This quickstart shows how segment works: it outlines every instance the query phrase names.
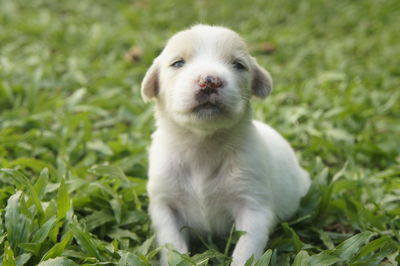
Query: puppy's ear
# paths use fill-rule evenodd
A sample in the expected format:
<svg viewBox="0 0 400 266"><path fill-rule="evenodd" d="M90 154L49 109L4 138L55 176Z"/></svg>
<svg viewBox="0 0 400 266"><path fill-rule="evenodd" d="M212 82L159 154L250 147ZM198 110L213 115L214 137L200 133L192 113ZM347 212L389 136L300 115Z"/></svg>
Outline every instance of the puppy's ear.
<svg viewBox="0 0 400 266"><path fill-rule="evenodd" d="M271 92L273 83L272 80L271 75L254 60L253 80L252 81L252 94L258 97L262 98L266 98L269 94Z"/></svg>
<svg viewBox="0 0 400 266"><path fill-rule="evenodd" d="M156 58L153 62L149 69L147 71L142 82L141 87L141 94L144 101L147 102L157 97L159 90L159 60Z"/></svg>

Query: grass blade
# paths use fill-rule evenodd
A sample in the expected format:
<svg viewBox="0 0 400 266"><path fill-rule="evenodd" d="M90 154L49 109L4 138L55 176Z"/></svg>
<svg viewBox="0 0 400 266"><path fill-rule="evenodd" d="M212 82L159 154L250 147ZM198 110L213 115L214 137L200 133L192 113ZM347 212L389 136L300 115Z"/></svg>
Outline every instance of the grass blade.
<svg viewBox="0 0 400 266"><path fill-rule="evenodd" d="M315 255L311 256L310 261L310 266L321 266L319 265L329 266L334 264L340 261L341 259L340 257L328 254L330 253L325 251Z"/></svg>
<svg viewBox="0 0 400 266"><path fill-rule="evenodd" d="M375 233L369 231L365 231L365 232L360 233L351 237L340 244L335 250L332 254L333 255L338 256L345 260L348 260L353 256L358 253L359 249L367 242L369 241L369 240Z"/></svg>
<svg viewBox="0 0 400 266"><path fill-rule="evenodd" d="M61 266L77 266L78 264L74 262L73 261L63 257L56 257L58 258L50 259L42 262L37 266L56 266L54 265Z"/></svg>
<svg viewBox="0 0 400 266"><path fill-rule="evenodd" d="M45 190L49 180L49 173L48 168L44 168L41 172L38 179L34 185L34 188L40 200L41 199L42 199L44 195Z"/></svg>
<svg viewBox="0 0 400 266"><path fill-rule="evenodd" d="M14 253L8 242L5 242L4 253L3 262L3 266L15 266L16 264L15 258L14 257Z"/></svg>
<svg viewBox="0 0 400 266"><path fill-rule="evenodd" d="M310 257L307 252L308 251L302 250L296 255L296 256L292 265L293 266L307 266L309 265Z"/></svg>
<svg viewBox="0 0 400 266"><path fill-rule="evenodd" d="M30 195L29 201L33 201L36 207L37 211L39 215L39 223L43 219L44 213L41 203L35 189L34 188L30 181L26 176L19 172L13 169L1 169L1 170L14 178L20 184L29 190L29 197Z"/></svg>
<svg viewBox="0 0 400 266"><path fill-rule="evenodd" d="M31 234L31 226L32 222L24 215L22 214L21 209L20 203L22 195L22 191L18 191L18 192L11 196L7 202L7 205L5 215L5 225L7 233L7 237L10 244L10 246L16 255L20 255L20 248L16 247L21 243L25 243L28 242Z"/></svg>
<svg viewBox="0 0 400 266"><path fill-rule="evenodd" d="M118 263L119 266L148 266L149 264L144 262L136 255L130 252L122 252L121 258L120 259Z"/></svg>
<svg viewBox="0 0 400 266"><path fill-rule="evenodd" d="M69 197L68 191L66 186L64 178L62 178L61 181L60 186L58 190L57 201L57 219L60 220L64 219L65 218L67 213L71 206L71 201Z"/></svg>
<svg viewBox="0 0 400 266"><path fill-rule="evenodd" d="M91 256L97 258L97 259L101 259L101 257L97 246L94 239L86 232L83 231L76 220L74 220L70 225L69 227L75 238L78 242L81 248Z"/></svg>
<svg viewBox="0 0 400 266"><path fill-rule="evenodd" d="M50 259L53 258L60 256L65 249L67 245L71 242L73 235L71 232L68 232L59 243L55 244L52 248L45 253L42 258L41 261L45 261Z"/></svg>
<svg viewBox="0 0 400 266"><path fill-rule="evenodd" d="M268 266L270 263L272 255L272 250L270 249L268 249L260 258L255 264L255 266Z"/></svg>
<svg viewBox="0 0 400 266"><path fill-rule="evenodd" d="M35 242L41 243L42 242L46 239L50 231L53 227L56 222L56 218L57 217L53 216L45 223L40 227L38 231L35 232L32 238L32 241Z"/></svg>
<svg viewBox="0 0 400 266"><path fill-rule="evenodd" d="M299 252L301 249L303 245L303 244L296 232L289 226L287 222L285 222L281 224L283 228L286 233L291 235L292 239L293 246L294 246L296 251Z"/></svg>
<svg viewBox="0 0 400 266"><path fill-rule="evenodd" d="M20 255L16 258L16 266L21 266L26 264L32 256L32 254L30 253L24 253Z"/></svg>
<svg viewBox="0 0 400 266"><path fill-rule="evenodd" d="M372 254L377 250L386 246L394 246L395 248L395 245L392 239L388 236L383 236L379 238L372 241L366 245L362 247L358 253L354 258L354 260L358 260L363 258L364 257ZM400 248L400 247L399 243L397 248Z"/></svg>

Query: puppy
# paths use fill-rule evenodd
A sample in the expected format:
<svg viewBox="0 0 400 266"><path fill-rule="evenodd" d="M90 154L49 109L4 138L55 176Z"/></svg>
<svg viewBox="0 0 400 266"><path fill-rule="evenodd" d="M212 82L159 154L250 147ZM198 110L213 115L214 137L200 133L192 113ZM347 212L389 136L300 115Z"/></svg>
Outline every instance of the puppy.
<svg viewBox="0 0 400 266"><path fill-rule="evenodd" d="M201 234L227 235L234 223L236 230L244 231L233 252L231 265L243 265L253 255L257 258L263 253L270 231L277 221L288 218L295 213L302 196L306 194L310 184L309 176L299 165L292 149L282 136L269 126L261 122L251 120L250 99L253 95L264 99L272 90L272 81L269 73L257 64L256 60L250 56L245 44L238 34L224 27L202 25L198 25L174 35L167 43L161 54L156 58L144 77L141 88L142 97L145 101L154 100L157 129L152 137L149 160L149 180L147 188L150 201L149 210L159 245L171 244L180 252L184 253L188 252L189 231L194 231ZM161 265L167 265L166 249L161 252ZM182 230L185 226L192 230Z"/></svg>

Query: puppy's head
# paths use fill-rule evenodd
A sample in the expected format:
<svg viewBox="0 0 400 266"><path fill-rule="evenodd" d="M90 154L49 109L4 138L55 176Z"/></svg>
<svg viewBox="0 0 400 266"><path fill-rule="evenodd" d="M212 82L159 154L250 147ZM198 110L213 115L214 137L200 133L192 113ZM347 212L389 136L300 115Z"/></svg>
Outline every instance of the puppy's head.
<svg viewBox="0 0 400 266"><path fill-rule="evenodd" d="M195 129L214 129L230 127L241 118L248 108L249 100L252 95L263 98L268 95L272 87L272 81L269 73L258 65L253 57L249 55L245 44L238 34L226 28L214 26L198 25L187 30L179 32L168 41L163 51L155 60L146 74L142 83L141 92L145 101L155 99L161 113L180 125Z"/></svg>

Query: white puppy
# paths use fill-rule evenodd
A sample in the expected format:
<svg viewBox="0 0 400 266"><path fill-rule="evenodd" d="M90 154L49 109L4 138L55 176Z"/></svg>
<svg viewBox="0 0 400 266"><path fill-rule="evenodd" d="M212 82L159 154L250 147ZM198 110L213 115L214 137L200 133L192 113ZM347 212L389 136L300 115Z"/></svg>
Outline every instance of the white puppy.
<svg viewBox="0 0 400 266"><path fill-rule="evenodd" d="M299 205L300 198L307 192L310 182L308 175L299 165L291 147L275 130L263 123L251 120L250 99L252 95L264 98L271 92L272 82L269 73L259 66L249 54L245 44L236 33L226 28L214 26L198 25L178 33L171 38L162 52L154 61L143 81L141 90L144 100L155 100L157 129L153 135L150 157L148 192L150 199L149 209L159 245L171 244L182 253L188 252L188 239L190 230L181 230L186 226L199 233L227 234L234 223L237 230L246 232L240 238L233 252L232 265L243 265L253 254L257 259L263 252L271 229L277 221L288 218L294 214ZM166 266L166 254L163 250L161 261Z"/></svg>

